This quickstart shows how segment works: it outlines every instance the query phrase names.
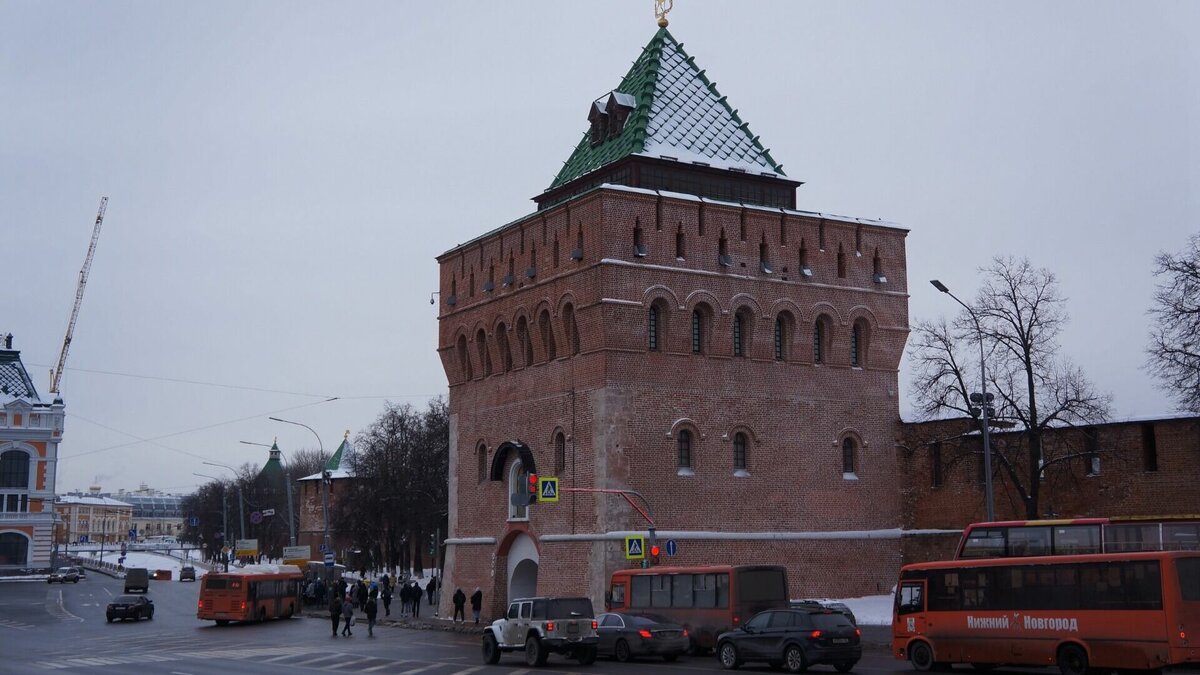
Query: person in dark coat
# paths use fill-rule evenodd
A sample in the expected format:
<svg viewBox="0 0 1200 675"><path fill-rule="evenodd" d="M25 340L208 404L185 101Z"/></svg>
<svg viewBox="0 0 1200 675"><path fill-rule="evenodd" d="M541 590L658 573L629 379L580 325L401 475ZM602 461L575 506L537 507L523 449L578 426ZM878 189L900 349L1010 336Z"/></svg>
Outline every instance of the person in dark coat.
<svg viewBox="0 0 1200 675"><path fill-rule="evenodd" d="M356 596L355 598L357 607L364 607L368 597L368 588L364 579L360 579L356 588Z"/></svg>
<svg viewBox="0 0 1200 675"><path fill-rule="evenodd" d="M465 623L465 617L464 608L466 601L466 597L461 588L457 588L452 598L454 609L453 621L458 622L460 616Z"/></svg>
<svg viewBox="0 0 1200 675"><path fill-rule="evenodd" d="M373 637L373 629L376 623L378 608L375 598L373 596L368 598L364 607L368 623L368 633L369 637Z"/></svg>
<svg viewBox="0 0 1200 675"><path fill-rule="evenodd" d="M428 603L431 607L434 607L434 598L438 585L438 581L436 576L432 576L425 589L427 595ZM436 615L436 606L435 609L435 617Z"/></svg>
<svg viewBox="0 0 1200 675"><path fill-rule="evenodd" d="M479 624L482 601L483 596L480 587L476 587L476 588L470 599L472 607L473 615L475 624Z"/></svg>
<svg viewBox="0 0 1200 675"><path fill-rule="evenodd" d="M342 610L342 600L335 594L331 593L329 597L328 606L332 623L332 633L333 637L337 637L338 633L338 627Z"/></svg>
<svg viewBox="0 0 1200 675"><path fill-rule="evenodd" d="M380 585L381 591L380 591L385 611L385 616L390 616L390 606L392 598L392 591L390 585L385 582Z"/></svg>
<svg viewBox="0 0 1200 675"><path fill-rule="evenodd" d="M412 616L415 618L419 617L419 613L422 593L420 587L415 580L411 582Z"/></svg>
<svg viewBox="0 0 1200 675"><path fill-rule="evenodd" d="M354 605L351 595L346 595L342 604L342 614L344 621L344 626L342 632L342 636L352 636L352 632L350 629L353 619L354 613Z"/></svg>

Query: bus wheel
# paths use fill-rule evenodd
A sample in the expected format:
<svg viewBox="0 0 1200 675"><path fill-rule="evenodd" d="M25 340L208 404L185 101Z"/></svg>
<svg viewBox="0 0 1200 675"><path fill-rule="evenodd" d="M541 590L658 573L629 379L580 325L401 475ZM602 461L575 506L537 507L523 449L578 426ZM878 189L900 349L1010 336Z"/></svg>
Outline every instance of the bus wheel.
<svg viewBox="0 0 1200 675"><path fill-rule="evenodd" d="M808 667L802 649L797 645L791 645L786 650L784 654L784 664L788 672L795 673L800 673L805 671Z"/></svg>
<svg viewBox="0 0 1200 675"><path fill-rule="evenodd" d="M909 649L910 662L917 671L928 672L934 669L934 665L933 653L928 643L921 641L913 643Z"/></svg>
<svg viewBox="0 0 1200 675"><path fill-rule="evenodd" d="M742 661L735 645L730 642L724 642L717 647L719 660L723 668L728 669L736 669L741 666Z"/></svg>
<svg viewBox="0 0 1200 675"><path fill-rule="evenodd" d="M1088 670L1088 661L1086 653L1082 648L1076 645L1066 645L1061 648L1058 653L1058 665L1062 675L1084 675Z"/></svg>

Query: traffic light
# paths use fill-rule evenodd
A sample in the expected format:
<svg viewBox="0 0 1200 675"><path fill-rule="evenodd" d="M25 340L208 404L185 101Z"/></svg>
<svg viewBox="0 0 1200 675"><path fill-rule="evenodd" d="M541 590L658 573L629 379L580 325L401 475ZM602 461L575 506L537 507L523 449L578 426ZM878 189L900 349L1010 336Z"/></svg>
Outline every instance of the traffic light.
<svg viewBox="0 0 1200 675"><path fill-rule="evenodd" d="M539 484L538 475L532 473L528 475L528 504L531 505L537 503L539 494Z"/></svg>
<svg viewBox="0 0 1200 675"><path fill-rule="evenodd" d="M650 565L653 566L660 564L660 555L661 551L660 547L656 544L650 546L649 551L649 557Z"/></svg>

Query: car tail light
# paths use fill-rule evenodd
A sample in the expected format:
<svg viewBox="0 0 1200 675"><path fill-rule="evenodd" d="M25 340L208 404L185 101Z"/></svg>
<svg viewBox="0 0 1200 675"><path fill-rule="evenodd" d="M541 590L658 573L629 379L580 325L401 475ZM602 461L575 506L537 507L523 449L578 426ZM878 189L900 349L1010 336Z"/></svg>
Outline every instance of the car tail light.
<svg viewBox="0 0 1200 675"><path fill-rule="evenodd" d="M736 615L734 615L732 619L733 624L736 625L740 623L740 617Z"/></svg>
<svg viewBox="0 0 1200 675"><path fill-rule="evenodd" d="M199 600L197 605L198 609L203 609L203 600Z"/></svg>
<svg viewBox="0 0 1200 675"><path fill-rule="evenodd" d="M547 631L549 632L553 632L555 628L555 624L552 622L547 622L545 626Z"/></svg>
<svg viewBox="0 0 1200 675"><path fill-rule="evenodd" d="M639 634L642 638L647 639L652 639L652 633L648 630L644 630L639 630Z"/></svg>
<svg viewBox="0 0 1200 675"><path fill-rule="evenodd" d="M246 602L244 601L242 601L240 605L240 608L243 612L246 608Z"/></svg>
<svg viewBox="0 0 1200 675"><path fill-rule="evenodd" d="M855 635L861 637L861 629L857 628L855 630Z"/></svg>
<svg viewBox="0 0 1200 675"><path fill-rule="evenodd" d="M810 632L809 637L811 639L819 639L822 635L822 630L814 630Z"/></svg>
<svg viewBox="0 0 1200 675"><path fill-rule="evenodd" d="M682 629L681 634L682 632L682 637L687 637L690 635L689 634L686 628L684 629Z"/></svg>
<svg viewBox="0 0 1200 675"><path fill-rule="evenodd" d="M591 623L592 630L597 630L598 628L598 621L594 620Z"/></svg>

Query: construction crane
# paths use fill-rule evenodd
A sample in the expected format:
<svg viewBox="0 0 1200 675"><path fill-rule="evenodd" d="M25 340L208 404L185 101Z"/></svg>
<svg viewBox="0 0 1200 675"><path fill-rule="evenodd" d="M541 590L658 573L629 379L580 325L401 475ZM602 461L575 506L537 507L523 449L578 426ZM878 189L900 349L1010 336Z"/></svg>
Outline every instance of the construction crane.
<svg viewBox="0 0 1200 675"><path fill-rule="evenodd" d="M59 387L65 366L75 327L98 240L107 204L107 197L103 196L101 200L88 250L79 275L74 304L70 317L56 369L51 371L50 394L59 394Z"/></svg>

